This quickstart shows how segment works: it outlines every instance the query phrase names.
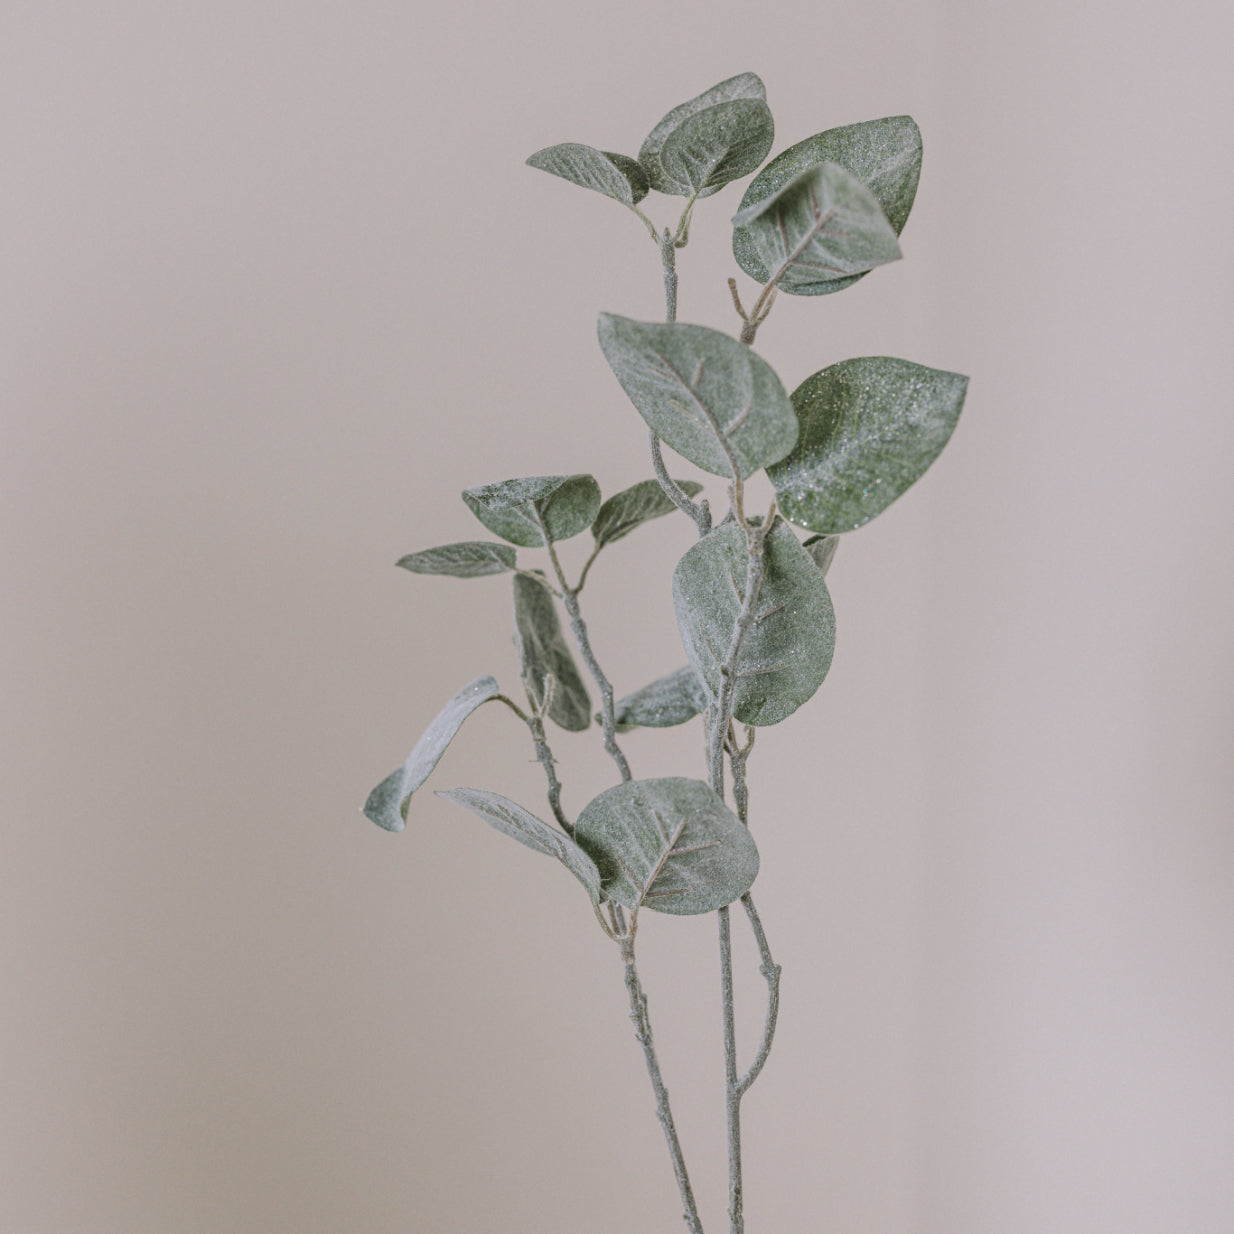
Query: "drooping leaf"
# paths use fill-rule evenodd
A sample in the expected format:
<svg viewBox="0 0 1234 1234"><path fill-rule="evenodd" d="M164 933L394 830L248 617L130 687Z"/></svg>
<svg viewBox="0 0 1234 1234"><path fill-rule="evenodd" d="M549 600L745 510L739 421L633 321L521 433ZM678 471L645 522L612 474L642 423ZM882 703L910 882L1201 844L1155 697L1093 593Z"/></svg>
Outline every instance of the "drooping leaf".
<svg viewBox="0 0 1234 1234"><path fill-rule="evenodd" d="M567 731L583 731L590 725L591 705L587 690L562 631L552 594L535 579L519 574L513 580L516 635L523 679L537 704L544 699L545 678L551 674L554 683L548 714L553 721Z"/></svg>
<svg viewBox="0 0 1234 1234"><path fill-rule="evenodd" d="M803 546L825 578L835 556L839 542L839 535L815 535L804 541Z"/></svg>
<svg viewBox="0 0 1234 1234"><path fill-rule="evenodd" d="M498 830L537 852L554 857L569 869L586 889L593 904L599 904L602 898L600 873L594 861L574 840L547 824L516 803L495 793L468 788L436 792L437 796L471 811Z"/></svg>
<svg viewBox="0 0 1234 1234"><path fill-rule="evenodd" d="M591 527L597 546L605 546L623 538L643 523L670 513L676 508L657 480L645 480L617 493L603 503ZM702 484L687 480L676 480L678 485L690 498L702 491Z"/></svg>
<svg viewBox="0 0 1234 1234"><path fill-rule="evenodd" d="M860 179L875 196L897 236L902 232L914 201L920 174L922 154L921 133L910 116L895 116L832 129L819 133L785 150L763 168L747 188L739 207L743 211L766 199L807 168L826 162L836 163ZM771 273L742 227L734 229L733 253L742 270L761 283L767 282ZM838 291L864 276L857 274L819 286L813 294Z"/></svg>
<svg viewBox="0 0 1234 1234"><path fill-rule="evenodd" d="M732 225L745 229L746 235L768 273L768 279L778 276L778 289L794 294L824 294L834 280L861 273L901 257L899 242L875 195L859 179L834 162L826 162L804 170L778 190L734 216Z"/></svg>
<svg viewBox="0 0 1234 1234"><path fill-rule="evenodd" d="M888 357L863 357L836 363L806 379L792 397L801 432L793 452L769 469L781 512L793 523L825 535L857 529L887 507L925 472L947 443L961 413L968 377Z"/></svg>
<svg viewBox="0 0 1234 1234"><path fill-rule="evenodd" d="M516 551L507 545L480 541L467 541L437 547L406 555L397 562L398 566L414 573L448 575L459 577L476 577L501 573L514 569L516 565Z"/></svg>
<svg viewBox="0 0 1234 1234"><path fill-rule="evenodd" d="M758 852L751 834L706 783L684 777L625 782L603 792L584 808L576 824L575 839L593 858L600 871L604 893L628 909L644 906L669 914L690 915L710 912L734 901L749 890L758 872Z"/></svg>
<svg viewBox="0 0 1234 1234"><path fill-rule="evenodd" d="M743 641L736 664L733 713L738 720L750 725L769 725L782 721L815 693L829 670L834 646L834 610L819 568L785 523L778 520L766 536L764 576L756 599L755 618ZM687 551L674 570L673 590L679 628L690 660L712 698L719 696L721 680L720 667L727 658L744 597L749 560L745 532L732 522L716 528Z"/></svg>
<svg viewBox="0 0 1234 1234"><path fill-rule="evenodd" d="M362 811L370 820L389 831L398 832L404 829L411 796L425 782L465 720L481 705L499 695L499 685L492 676L482 676L465 687L442 709L416 744L404 765L378 784L368 796Z"/></svg>
<svg viewBox="0 0 1234 1234"><path fill-rule="evenodd" d="M614 373L648 426L682 456L710 473L727 477L733 475L723 438L742 479L788 453L795 440L796 427L787 393L772 368L746 345L716 330L682 323L643 323L608 313L599 315L598 340Z"/></svg>
<svg viewBox="0 0 1234 1234"><path fill-rule="evenodd" d="M537 505L552 541L561 541L579 533L591 525L600 506L601 496L597 481L588 474L516 478L465 490L462 495L464 501L480 521L493 532L514 544L526 547L541 547L544 541L535 517Z"/></svg>
<svg viewBox="0 0 1234 1234"><path fill-rule="evenodd" d="M562 143L538 151L527 158L526 164L603 194L628 206L634 206L648 194L649 186L646 174L638 161L627 156L603 152L587 145L575 143Z"/></svg>
<svg viewBox="0 0 1234 1234"><path fill-rule="evenodd" d="M615 719L619 731L637 727L670 727L685 723L703 711L707 705L707 694L694 669L688 665L655 681L618 701L615 706Z"/></svg>
<svg viewBox="0 0 1234 1234"><path fill-rule="evenodd" d="M762 81L753 73L744 73L720 83L667 113L649 134L639 151L639 161L646 171L651 187L665 194L706 197L730 181L753 172L769 152L774 136L774 125Z"/></svg>

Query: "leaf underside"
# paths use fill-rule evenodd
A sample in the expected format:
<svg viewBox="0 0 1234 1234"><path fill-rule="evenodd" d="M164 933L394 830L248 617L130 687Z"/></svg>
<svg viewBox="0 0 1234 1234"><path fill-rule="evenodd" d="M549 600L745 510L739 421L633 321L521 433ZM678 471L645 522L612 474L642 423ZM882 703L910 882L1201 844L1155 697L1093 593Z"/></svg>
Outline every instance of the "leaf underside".
<svg viewBox="0 0 1234 1234"><path fill-rule="evenodd" d="M544 698L546 677L553 676L553 688L548 713L550 719L567 731L582 731L589 727L591 719L591 702L585 685L562 630L552 594L543 584L525 575L517 575L513 578L516 642L520 657L522 677L533 700L538 706Z"/></svg>

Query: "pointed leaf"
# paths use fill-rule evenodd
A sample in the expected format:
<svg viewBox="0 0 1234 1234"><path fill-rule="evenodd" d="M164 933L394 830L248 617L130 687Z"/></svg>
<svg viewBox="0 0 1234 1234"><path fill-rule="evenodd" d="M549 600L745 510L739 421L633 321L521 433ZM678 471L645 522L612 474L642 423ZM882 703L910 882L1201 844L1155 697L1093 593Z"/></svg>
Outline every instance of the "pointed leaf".
<svg viewBox="0 0 1234 1234"><path fill-rule="evenodd" d="M595 862L575 841L547 824L516 803L495 793L468 788L436 792L437 796L471 811L495 828L535 851L554 857L569 869L584 886L593 904L599 904L602 898L600 874Z"/></svg>
<svg viewBox="0 0 1234 1234"><path fill-rule="evenodd" d="M672 727L687 722L706 708L708 702L706 691L693 668L688 665L655 681L620 700L615 707L615 718L618 728L627 730L636 727Z"/></svg>
<svg viewBox="0 0 1234 1234"><path fill-rule="evenodd" d="M902 232L914 201L921 169L922 139L916 123L908 116L897 116L826 130L792 146L773 159L750 183L740 205L744 211L777 191L805 169L828 161L838 164L861 180L873 192L897 236ZM737 227L733 237L733 254L744 272L764 284L771 275L743 228ZM838 291L865 276L860 274L832 281L817 288L814 294Z"/></svg>
<svg viewBox="0 0 1234 1234"><path fill-rule="evenodd" d="M608 154L585 144L563 143L540 150L528 157L526 164L603 194L628 206L633 206L647 195L649 188L646 174L636 160L622 155Z"/></svg>
<svg viewBox="0 0 1234 1234"><path fill-rule="evenodd" d="M404 556L397 562L398 566L414 573L448 575L459 577L475 577L503 573L516 567L516 551L507 545L489 542L469 541L440 546Z"/></svg>
<svg viewBox="0 0 1234 1234"><path fill-rule="evenodd" d="M611 314L600 314L598 329L600 344L616 377L650 428L680 454L707 472L728 477L733 473L722 439L743 478L787 454L795 440L796 427L788 397L773 369L752 350L726 334L705 327L676 323L642 323Z"/></svg>
<svg viewBox="0 0 1234 1234"><path fill-rule="evenodd" d="M594 858L601 874L604 893L630 910L643 906L674 915L692 915L713 911L736 900L750 888L758 872L759 858L752 835L706 783L682 777L624 782L600 794L580 813L575 832L576 841Z"/></svg>
<svg viewBox="0 0 1234 1234"><path fill-rule="evenodd" d="M368 796L363 811L370 820L389 831L398 832L404 829L411 796L426 780L467 717L481 705L499 694L498 684L492 676L482 676L463 688L439 713L417 743L404 765L381 782Z"/></svg>
<svg viewBox="0 0 1234 1234"><path fill-rule="evenodd" d="M835 556L839 542L839 535L815 535L804 541L803 546L825 578Z"/></svg>
<svg viewBox="0 0 1234 1234"><path fill-rule="evenodd" d="M643 523L670 513L677 508L666 495L657 480L645 480L621 491L603 503L591 528L597 546L605 546L623 538ZM702 484L687 480L676 480L678 485L690 498L702 491Z"/></svg>
<svg viewBox="0 0 1234 1234"><path fill-rule="evenodd" d="M823 681L830 666L834 645L834 614L830 597L818 567L784 522L778 520L766 537L764 577L757 598L756 619L744 638L736 665L734 716L750 726L779 723L811 697ZM719 526L696 544L680 559L673 576L673 590L679 628L690 660L712 698L720 694L720 666L726 660L743 601L748 558L745 533L734 523Z"/></svg>
<svg viewBox="0 0 1234 1234"><path fill-rule="evenodd" d="M522 574L513 578L516 638L521 661L523 679L537 704L544 698L545 676L552 675L554 682L548 716L567 731L583 731L590 725L591 702L588 693L562 631L552 595L545 586Z"/></svg>
<svg viewBox="0 0 1234 1234"><path fill-rule="evenodd" d="M827 162L805 170L773 194L734 215L733 226L744 228L751 244L780 290L795 294L824 294L827 283L898 259L901 255L897 237L874 194L861 181L836 163Z"/></svg>
<svg viewBox="0 0 1234 1234"><path fill-rule="evenodd" d="M598 485L591 475L579 474L517 478L464 490L462 499L487 528L510 542L525 547L541 547L544 541L534 515L537 504L552 541L567 539L590 527L599 509L601 497Z"/></svg>
<svg viewBox="0 0 1234 1234"><path fill-rule="evenodd" d="M947 443L961 413L968 377L889 357L865 357L840 362L806 379L792 397L801 428L798 444L790 454L768 470L781 511L791 522L819 533L834 534L859 528L887 507L925 472Z"/></svg>

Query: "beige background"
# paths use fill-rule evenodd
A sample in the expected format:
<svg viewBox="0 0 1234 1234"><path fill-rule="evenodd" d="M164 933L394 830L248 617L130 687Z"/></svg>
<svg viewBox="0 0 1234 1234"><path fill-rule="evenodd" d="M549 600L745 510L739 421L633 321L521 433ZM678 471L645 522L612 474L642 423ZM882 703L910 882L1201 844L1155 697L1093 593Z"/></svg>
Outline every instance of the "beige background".
<svg viewBox="0 0 1234 1234"><path fill-rule="evenodd" d="M592 469L608 492L647 475L643 433L593 343L596 311L660 313L655 250L618 206L522 167L530 150L572 138L631 152L664 110L723 77L753 69L766 79L781 147L824 127L910 111L926 133L925 170L902 261L835 298L781 300L758 343L789 385L836 358L884 352L972 374L969 402L952 446L923 483L841 550L831 578L841 626L835 670L815 703L761 740L752 769L762 911L785 978L781 1036L746 1110L749 1234L1227 1234L1234 1225L1234 652L1231 648L1231 277L1230 18L1226 3L929 3L617 4L6 3L0 8L3 774L0 870L0 1229L7 1234L677 1231L677 1201L625 1009L618 962L569 878L425 793L402 837L379 833L356 810L447 696L483 670L515 682L504 582L415 579L391 567L402 552L476 533L457 490L508 475ZM725 1228L714 922L655 919L639 937L659 1043L709 1229ZM614 549L587 593L609 672L625 690L681 662L666 579L690 529L667 523ZM539 773L511 720L486 708L440 766L436 786L476 783L539 802ZM683 319L734 328L724 286L734 186L702 205L681 262ZM635 774L701 773L696 735L630 736ZM576 811L610 776L590 738L560 739L568 806ZM742 936L742 1033L750 1048L760 992Z"/></svg>

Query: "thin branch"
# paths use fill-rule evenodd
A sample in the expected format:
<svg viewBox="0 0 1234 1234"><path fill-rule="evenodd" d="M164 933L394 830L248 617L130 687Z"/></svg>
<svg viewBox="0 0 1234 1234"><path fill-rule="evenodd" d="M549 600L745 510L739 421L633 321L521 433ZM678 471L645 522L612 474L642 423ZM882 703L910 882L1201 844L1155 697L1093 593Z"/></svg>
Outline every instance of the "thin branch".
<svg viewBox="0 0 1234 1234"><path fill-rule="evenodd" d="M759 950L761 961L760 972L767 983L768 1003L762 1036L754 1059L745 1073L736 1083L736 1096L739 1101L761 1073L770 1052L778 1018L781 966L774 962L761 922L750 893L747 892L741 899Z"/></svg>
<svg viewBox="0 0 1234 1234"><path fill-rule="evenodd" d="M679 509L694 521L698 529L700 538L711 529L711 517L709 505L706 499L696 504L675 482L669 474L663 459L660 438L651 430L650 437L650 445L653 467L657 479L666 495Z"/></svg>

